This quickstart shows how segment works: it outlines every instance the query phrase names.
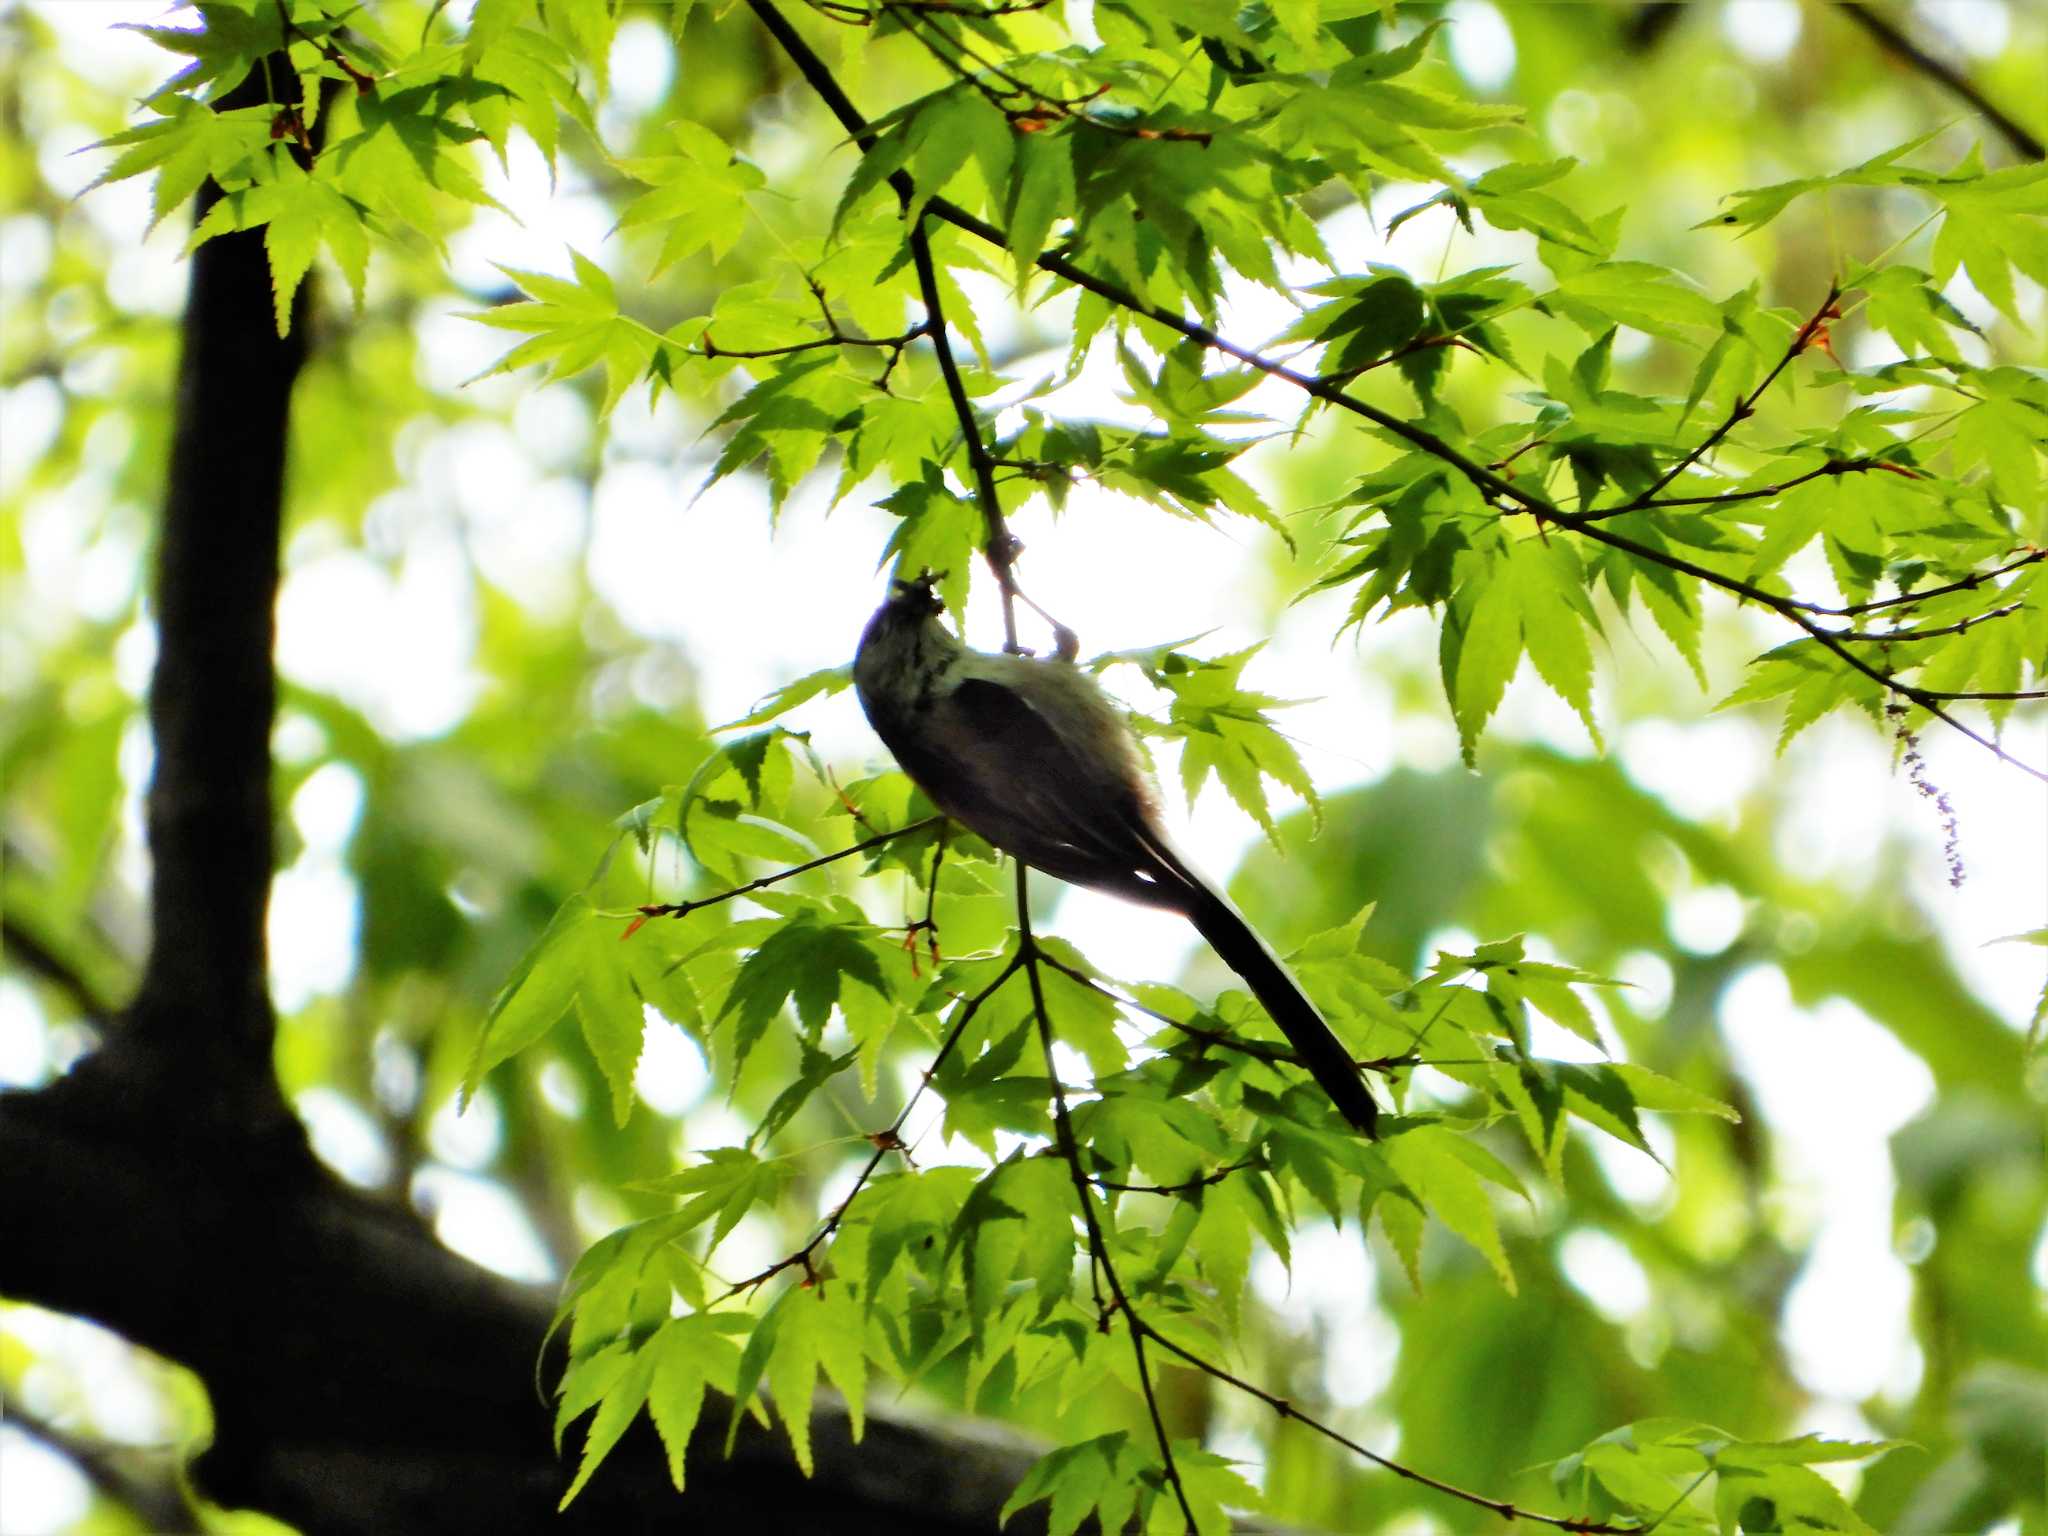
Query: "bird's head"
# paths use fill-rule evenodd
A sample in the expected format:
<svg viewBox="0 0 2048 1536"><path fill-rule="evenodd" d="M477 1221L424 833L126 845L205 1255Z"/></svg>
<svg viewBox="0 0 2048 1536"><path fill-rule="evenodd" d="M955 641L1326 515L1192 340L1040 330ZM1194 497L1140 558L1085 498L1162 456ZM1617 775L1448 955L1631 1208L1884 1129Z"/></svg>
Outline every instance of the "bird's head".
<svg viewBox="0 0 2048 1536"><path fill-rule="evenodd" d="M934 572L926 566L914 578L893 580L887 608L894 618L918 623L943 613L945 606L937 591L938 584L945 579L947 572Z"/></svg>
<svg viewBox="0 0 2048 1536"><path fill-rule="evenodd" d="M869 621L855 657L854 680L872 715L874 698L912 689L920 689L962 649L960 643L941 622L946 606L936 589L944 574L924 569L915 577L893 581L890 595Z"/></svg>

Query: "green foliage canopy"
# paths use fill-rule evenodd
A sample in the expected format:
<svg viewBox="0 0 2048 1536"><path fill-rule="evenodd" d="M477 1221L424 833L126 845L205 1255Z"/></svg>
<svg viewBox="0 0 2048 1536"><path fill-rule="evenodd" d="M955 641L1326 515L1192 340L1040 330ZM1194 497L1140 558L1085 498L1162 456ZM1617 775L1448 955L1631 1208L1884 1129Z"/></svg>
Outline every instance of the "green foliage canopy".
<svg viewBox="0 0 2048 1536"><path fill-rule="evenodd" d="M606 121L607 64L623 14L603 0L479 0L462 27L436 7L207 0L198 26L143 29L188 63L103 141L102 185L150 175L152 219L174 216L210 177L223 190L190 239L261 227L282 330L301 283L331 262L358 312L298 403L358 425L299 445L300 516L349 520L402 469L401 428L470 411L416 383L405 325L519 140L605 190L617 242L476 298L469 319L520 338L490 365L587 390L598 422L665 396L719 445L706 483L758 475L776 511L817 485L892 516L881 560L942 570L955 612L989 579L1017 635L1012 522L1062 511L1084 485L1199 524L1247 520L1293 548L1293 590L1336 595L1339 632L1426 615L1437 696L1467 766L1321 795L1250 652L1178 642L1089 662L1158 702L1135 719L1194 801L1213 781L1292 863L1253 858L1242 884L1294 932L1293 964L1397 1106L1382 1142L1358 1142L1314 1099L1247 998L1111 974L1042 930L985 845L940 834L900 773L850 778L795 727L846 675L805 676L718 733L682 709L629 709L573 750L533 737L613 647L493 600L483 625L504 690L435 741L403 742L317 689L289 701L320 741L280 788L345 762L367 801L348 855L365 907L356 997L426 1065L427 1093L485 1095L547 1175L531 1199L594 1183L618 1221L570 1270L559 1429L587 1420L572 1499L644 1408L671 1449L675 1478L711 1391L779 1420L807 1465L809 1403L828 1381L860 1422L874 1383L909 1384L948 1407L1010 1415L1058 1439L1010 1503L1047 1502L1052 1525L1224 1530L1232 1507L1361 1528L1419 1507L1458 1529L1507 1510L1581 1530L1931 1530L1966 1517L2039 1519L2040 1310L2023 1302L2045 1199L2025 1049L1883 899L1783 869L1757 816L1731 832L1690 822L1613 766L1488 737L1523 661L1600 744L1618 719L1595 685L1616 636L1651 631L1703 686L1744 605L1770 634L1719 707L1779 703L1778 749L1832 714L1862 720L1923 784L1922 738L1953 730L2027 774L2048 766L2005 745L2048 673L2048 387L2023 348L2048 278L2048 166L2001 166L1942 128L1694 210L1716 236L1783 241L1788 271L1689 272L1669 239L1630 238L1615 184L1543 141L1529 100L1490 99L1452 68L1439 6L1349 4L1041 6L832 1L664 12L685 84L624 128ZM1788 1250L1767 1219L1771 1159L1708 1026L1742 965L1769 956L1802 1001L1849 997L1936 1072L1937 1107L1899 1139L1900 1218L1939 1233L1919 1283L1959 1321L1928 1323L1921 1388L1866 1407L1871 1433L1850 1442L1795 1432L1797 1386L1767 1336ZM1408 1482L1363 1477L1377 1420L1316 1403L1307 1341L1262 1307L1256 1272L1333 1228L1376 1241L1403 1344L1386 1396ZM58 738L58 704L28 693L12 753L66 847L56 879L10 884L9 907L50 933L83 919L115 812L121 705L79 645L57 658L100 726ZM682 1158L634 1092L649 1007L697 1043L744 1114L744 1135ZM1579 1300L1559 1255L1566 1230L1609 1233L1662 1293L1716 1315L1651 1347ZM1663 937L1673 862L1743 899L1744 932L1641 1007L1611 979ZM280 1066L295 1087L367 1080L371 1046L330 1006L287 1023ZM1529 85L1616 65L1550 7L1511 11ZM1354 261L1327 233L1349 207L1446 236L1441 262ZM998 354L991 293L1055 314L1060 363L1041 381ZM1588 1142L1603 1138L1676 1168L1668 1209L1631 1205ZM1113 364L1138 425L1074 414L1057 395L1092 362ZM883 872L934 889L908 941L867 895ZM1293 317L1270 337L1233 332L1246 291L1280 295ZM31 494L81 462L95 409L78 407ZM906 1144L929 1104L964 1162L928 1162ZM766 1264L729 1271L726 1244L802 1227ZM807 151L795 172L753 102L770 91ZM1851 1501L1816 1467L1885 1453ZM1514 258L1461 264L1459 235L1513 240ZM493 894L496 922L466 922L457 872ZM1254 470L1264 438L1305 445L1298 468ZM617 817L613 847L585 877L598 816ZM684 888L642 922L656 871ZM1429 947L1454 922L1500 938ZM1259 1487L1221 1446L1256 1449ZM1540 1416L1501 1403L1545 1386Z"/></svg>

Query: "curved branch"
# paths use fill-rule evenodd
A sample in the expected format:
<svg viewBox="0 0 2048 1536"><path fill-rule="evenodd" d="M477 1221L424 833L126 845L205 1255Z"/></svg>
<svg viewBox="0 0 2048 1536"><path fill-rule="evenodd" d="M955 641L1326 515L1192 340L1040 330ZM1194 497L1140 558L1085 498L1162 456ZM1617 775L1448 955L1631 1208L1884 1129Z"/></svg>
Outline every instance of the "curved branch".
<svg viewBox="0 0 2048 1536"><path fill-rule="evenodd" d="M1306 373L1232 342L1208 326L1187 319L1077 265L1053 251L1038 256L1036 266L1131 313L1142 315L1186 338L1267 375L1284 380L1312 398L1356 416L1460 472L1503 514L1526 513L1642 561L1684 574L1778 613L1853 669L1878 682L1885 690L1923 709L2008 764L2048 783L2048 772L2010 755L1990 737L1969 727L1942 706L1941 696L1906 684L1862 660L1845 643L1805 615L1812 613L1861 613L1893 601L1846 610L1830 610L1784 596L1602 527L1600 514L1569 511L1470 458L1437 434L1346 392L1341 384ZM873 131L824 64L768 0L749 0L749 5L864 153L877 142ZM925 212L1002 248L1008 245L1001 229L936 195L925 203ZM913 196L909 175L899 170L888 178L901 197ZM1814 321L1800 335L1809 342ZM1997 572L1966 580L1968 586Z"/></svg>
<svg viewBox="0 0 2048 1536"><path fill-rule="evenodd" d="M79 970L8 914L0 912L0 950L25 970L36 975L68 997L80 1016L97 1028L105 1031L116 1022L117 1010Z"/></svg>
<svg viewBox="0 0 2048 1536"><path fill-rule="evenodd" d="M1134 1308L1115 1267L1101 1227L1073 1128L1065 1091L1054 1063L1052 1029L1039 968L1040 955L1030 925L1028 894L1028 867L1020 860L1016 862L1017 905L1020 927L1020 955L1024 963L1053 1102L1056 1145L1073 1183L1088 1239L1091 1267L1107 1282L1113 1305L1104 1307L1102 1323L1106 1329L1111 1311L1122 1315L1126 1322L1142 1393L1163 1463L1163 1468L1190 1533L1199 1529L1160 1409L1145 1346L1149 1332Z"/></svg>
<svg viewBox="0 0 2048 1536"><path fill-rule="evenodd" d="M966 999L954 1025L895 1119L884 1129L867 1135L875 1150L849 1190L810 1240L800 1249L771 1264L759 1272L732 1285L719 1300L754 1290L781 1271L801 1265L810 1284L817 1279L811 1256L838 1230L854 1201L876 1172L884 1158L891 1152L908 1153L901 1134L913 1110L948 1058L976 1013L1025 963L1021 951L981 991Z"/></svg>

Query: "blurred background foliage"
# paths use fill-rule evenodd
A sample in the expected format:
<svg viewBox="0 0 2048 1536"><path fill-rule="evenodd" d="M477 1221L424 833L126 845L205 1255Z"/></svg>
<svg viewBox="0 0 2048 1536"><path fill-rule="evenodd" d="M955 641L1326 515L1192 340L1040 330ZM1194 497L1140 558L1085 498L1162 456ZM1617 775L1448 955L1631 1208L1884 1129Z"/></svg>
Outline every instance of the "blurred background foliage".
<svg viewBox="0 0 2048 1536"><path fill-rule="evenodd" d="M1935 777L1957 805L1971 884L1949 891L1940 823L1868 735L1829 725L1772 759L1775 721L1718 715L1662 641L1619 634L1600 665L1609 757L1522 681L1470 772L1457 764L1428 625L1396 622L1329 653L1336 609L1285 607L1312 575L1274 538L1236 531L1184 572L1182 634L1220 608L1247 634L1282 627L1275 657L1329 655L1337 680L1303 721L1328 814L1316 839L1300 814L1243 862L1232 888L1282 946L1374 902L1372 947L1405 968L1477 937L1528 932L1535 950L1635 984L1607 998L1606 1022L1627 1056L1743 1108L1741 1124L1688 1116L1652 1128L1665 1164L1575 1142L1562 1185L1509 1212L1516 1296L1468 1248L1431 1242L1419 1295L1376 1241L1361 1267L1355 1231L1304 1235L1291 1276L1262 1259L1240 1346L1247 1375L1332 1405L1339 1426L1444 1478L1507 1495L1543 1486L1528 1470L1629 1419L1683 1414L1761 1438L1810 1430L1914 1442L1846 1480L1866 1520L1885 1532L2048 1531L2048 1267L2043 1062L2023 1049L2039 955L1980 946L2042 922L2039 789L1929 743ZM490 261L559 267L565 237L638 283L653 253L606 233L630 188L571 130L545 228L489 216L450 232L456 292L437 257L378 261L359 315L327 278L294 417L275 794L285 835L272 926L280 1075L325 1157L349 1179L416 1203L459 1250L533 1281L557 1279L585 1244L654 1200L625 1186L670 1171L679 1150L740 1139L777 1090L759 1067L726 1099L678 1031L655 1027L638 1108L623 1128L573 1031L508 1066L460 1120L451 1099L485 1006L558 904L587 880L619 813L688 778L710 745L703 728L767 686L845 659L873 589L880 517L794 503L770 546L764 492L744 480L691 503L709 462L708 408L631 399L601 427L595 388L500 378L462 389L495 349L452 316L504 295ZM140 708L153 644L146 580L175 376L182 231L147 225L147 194L132 184L73 200L98 167L73 150L126 127L135 93L166 70L109 26L116 7L15 4L0 9L0 389L0 767L6 786L0 1076L32 1086L89 1050L142 954L139 798L150 760ZM1529 131L1579 159L1575 207L1628 207L1623 252L1797 307L1897 230L1884 196L1842 197L1738 243L1692 230L1731 189L1832 169L1929 130L1956 153L1978 132L1955 101L1823 4L1458 4L1440 8L1466 88L1525 108ZM0 1307L7 1531L147 1529L147 1492L204 1433L203 1393L82 1324ZM599 128L613 154L656 153L676 113L713 127L785 185L839 142L744 17L696 13L678 49L652 9L626 6ZM1488 1526L1170 1371L1171 1414L1259 1468L1275 1506L1303 1524L1417 1533ZM2020 0L1932 0L1897 13L2008 108L2039 114L2048 14ZM727 286L773 270L837 194L836 173L754 222L721 260L695 254L634 295L655 328L708 310ZM1317 513L1356 472L1335 432L1250 461L1313 558ZM842 62L856 99L882 104L934 83L928 60L893 45ZM998 358L1021 369L1061 341L1062 309L1011 317L975 293ZM820 716L813 743L855 778L879 753L847 714ZM1725 606L1710 612L1709 672L1763 648L1757 627ZM740 1234L750 1253L782 1253L833 1192L799 1181L782 1230ZM2038 359L2044 297L2022 293L2031 335L1971 306L2016 355ZM853 1100L808 1109L816 1136L848 1134L875 1113ZM1086 559L1091 509L1025 538ZM1500 374L1465 372L1456 404L1477 419ZM1049 1426L1055 1404L1007 1404L1025 1428ZM928 1405L960 1389L940 1375L919 1388ZM425 11L378 7L395 32ZM2040 731L2008 739L2039 762Z"/></svg>

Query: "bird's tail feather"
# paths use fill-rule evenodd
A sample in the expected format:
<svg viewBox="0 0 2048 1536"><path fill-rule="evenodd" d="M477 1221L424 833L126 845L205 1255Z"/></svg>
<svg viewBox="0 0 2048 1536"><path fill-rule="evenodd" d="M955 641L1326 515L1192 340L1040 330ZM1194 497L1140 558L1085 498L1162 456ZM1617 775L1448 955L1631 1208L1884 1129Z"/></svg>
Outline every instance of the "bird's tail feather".
<svg viewBox="0 0 2048 1536"><path fill-rule="evenodd" d="M1368 1138L1375 1134L1378 1108L1353 1060L1283 963L1225 898L1174 860L1192 888L1190 920L1219 956L1239 975L1284 1034L1300 1060L1345 1118Z"/></svg>

